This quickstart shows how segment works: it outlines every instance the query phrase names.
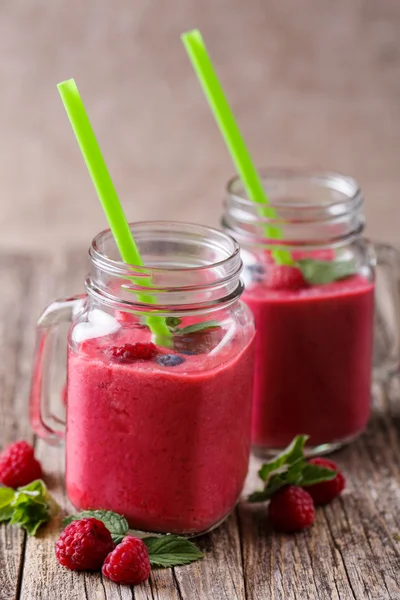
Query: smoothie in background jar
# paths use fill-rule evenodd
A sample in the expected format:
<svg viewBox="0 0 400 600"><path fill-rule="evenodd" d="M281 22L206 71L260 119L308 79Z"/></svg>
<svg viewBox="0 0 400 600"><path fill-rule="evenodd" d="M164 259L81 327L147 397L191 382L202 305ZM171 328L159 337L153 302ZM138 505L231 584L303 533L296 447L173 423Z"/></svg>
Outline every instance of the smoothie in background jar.
<svg viewBox="0 0 400 600"><path fill-rule="evenodd" d="M265 282L249 286L243 298L253 312L257 327L252 440L256 449L285 447L298 432L305 432L310 436L309 443L315 446L342 443L353 438L364 430L370 413L370 390L372 347L372 327L374 304L374 284L364 277L356 275L330 283L291 290L269 281L266 273ZM274 271L284 273L287 268L270 266L270 275Z"/></svg>
<svg viewBox="0 0 400 600"><path fill-rule="evenodd" d="M89 252L91 268L86 284L87 296L59 301L47 307L39 321L37 351L31 397L31 422L38 435L47 438L61 435L59 423L50 423L46 409L50 343L59 323L72 320L68 341L66 459L66 484L69 498L77 509L108 509L124 515L132 528L149 531L190 535L200 534L218 525L234 509L247 473L251 441L251 411L254 365L254 322L250 309L239 299L244 288L240 278L242 264L238 244L226 234L201 226L170 222L132 223L131 229L146 269L120 263L111 231L104 232L95 237ZM170 335L154 335L148 325L149 316L163 317ZM137 282L145 276L147 285L145 292Z"/></svg>
<svg viewBox="0 0 400 600"><path fill-rule="evenodd" d="M257 454L264 455L285 447L297 433L309 434L309 453L332 450L356 437L365 429L370 412L373 322L374 312L374 258L369 244L362 236L364 225L361 192L353 179L333 174L270 170L263 173L265 189L276 212L276 219L261 218L259 207L245 198L240 184L236 179L229 183L223 226L241 245L246 289L243 298L253 312L257 328L252 430L253 449ZM286 255L270 252L275 241L266 237L267 225L277 226L291 265L280 264L279 258Z"/></svg>

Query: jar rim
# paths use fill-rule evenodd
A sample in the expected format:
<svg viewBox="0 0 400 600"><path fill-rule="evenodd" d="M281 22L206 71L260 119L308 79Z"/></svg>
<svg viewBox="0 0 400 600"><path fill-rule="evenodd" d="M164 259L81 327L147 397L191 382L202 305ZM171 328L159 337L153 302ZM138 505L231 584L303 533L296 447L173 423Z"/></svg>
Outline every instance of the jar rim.
<svg viewBox="0 0 400 600"><path fill-rule="evenodd" d="M323 203L324 208L328 209L338 205L349 204L349 209L353 210L357 209L364 203L360 186L354 178L337 172L320 169L276 167L266 167L258 170L261 180L267 181L280 180L288 182L307 181L315 185L315 187L328 188L341 193L343 197ZM254 202L241 194L237 188L244 191L240 178L237 175L230 178L226 185L226 190L229 195L236 203L244 208L254 206ZM272 199L270 205L275 208L292 209L307 211L315 209L319 206L316 202L305 201L300 204L276 199Z"/></svg>
<svg viewBox="0 0 400 600"><path fill-rule="evenodd" d="M104 253L101 249L102 244L108 240L113 240L113 235L110 228L105 229L97 234L92 240L89 250L89 256L93 264L101 270L112 274L132 276L134 274L139 277L148 276L154 273L163 274L171 271L190 272L202 272L208 269L220 267L240 256L240 248L238 242L229 234L212 227L185 222L162 220L156 220L152 221L146 221L128 222L129 227L134 236L141 231L169 231L173 230L175 234L193 233L205 240L213 236L226 244L225 252L226 256L220 260L202 265L198 266L179 266L179 268L167 267L150 267L128 264L120 260L114 259Z"/></svg>

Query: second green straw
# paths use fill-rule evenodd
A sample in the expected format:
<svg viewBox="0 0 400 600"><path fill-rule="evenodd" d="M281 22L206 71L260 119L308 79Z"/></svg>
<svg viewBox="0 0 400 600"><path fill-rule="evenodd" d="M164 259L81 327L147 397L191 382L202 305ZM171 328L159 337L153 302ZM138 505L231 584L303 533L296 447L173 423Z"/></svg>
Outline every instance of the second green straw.
<svg viewBox="0 0 400 600"><path fill-rule="evenodd" d="M181 37L184 45L223 137L236 168L248 198L254 202L260 205L259 212L260 216L273 219L277 216L274 208L270 206L260 177L255 167L216 73L199 30L194 30L184 33ZM292 264L293 260L289 251L282 248L272 248L272 256L278 264ZM273 240L281 239L283 233L276 225L266 223L264 227L266 238Z"/></svg>

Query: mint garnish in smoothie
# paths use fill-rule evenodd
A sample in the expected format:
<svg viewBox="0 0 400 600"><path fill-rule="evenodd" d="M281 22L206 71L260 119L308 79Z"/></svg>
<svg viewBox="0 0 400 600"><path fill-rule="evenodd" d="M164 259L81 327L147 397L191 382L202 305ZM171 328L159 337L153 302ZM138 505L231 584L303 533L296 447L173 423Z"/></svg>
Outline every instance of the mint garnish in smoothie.
<svg viewBox="0 0 400 600"><path fill-rule="evenodd" d="M182 354L201 354L209 352L219 344L223 336L223 330L220 323L216 320L210 320L194 323L181 327L182 319L175 317L167 317L165 322L173 335L173 346L174 350Z"/></svg>
<svg viewBox="0 0 400 600"><path fill-rule="evenodd" d="M356 265L354 260L335 260L327 261L310 259L297 260L296 265L302 273L306 281L312 285L320 285L329 283L354 275L357 271Z"/></svg>
<svg viewBox="0 0 400 600"><path fill-rule="evenodd" d="M205 354L209 352L220 343L224 335L224 331L219 322L215 320L210 320L199 322L175 329L173 337L173 346L176 351L183 354Z"/></svg>

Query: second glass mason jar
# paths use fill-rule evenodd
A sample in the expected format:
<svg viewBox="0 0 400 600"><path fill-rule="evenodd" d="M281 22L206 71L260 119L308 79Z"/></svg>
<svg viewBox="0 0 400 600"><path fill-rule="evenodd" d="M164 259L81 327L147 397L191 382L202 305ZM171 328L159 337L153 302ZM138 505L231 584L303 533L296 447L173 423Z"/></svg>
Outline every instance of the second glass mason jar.
<svg viewBox="0 0 400 600"><path fill-rule="evenodd" d="M263 171L263 182L271 203L271 209L266 210L247 199L239 179L229 182L222 225L240 243L244 265L245 292L243 298L254 314L257 329L252 436L254 451L261 456L286 447L297 433L309 434L309 452L328 452L357 437L366 427L370 412L374 303L375 257L371 244L363 237L364 221L362 210L363 198L357 183L351 178L329 173L299 172L288 170Z"/></svg>
<svg viewBox="0 0 400 600"><path fill-rule="evenodd" d="M218 525L230 512L238 499L247 473L250 448L254 324L250 310L239 300L243 287L240 278L242 264L237 243L226 234L201 226L172 222L132 223L131 229L146 268L121 264L111 231L104 231L95 238L89 251L91 271L86 283L87 295L52 303L39 319L37 349L31 397L31 419L36 432L43 437L63 436L59 426L48 418L47 372L51 361L51 339L60 321L73 320L68 340L66 447L66 486L71 503L78 509L98 508L112 510L125 516L132 528L148 531L192 535L202 533Z"/></svg>

